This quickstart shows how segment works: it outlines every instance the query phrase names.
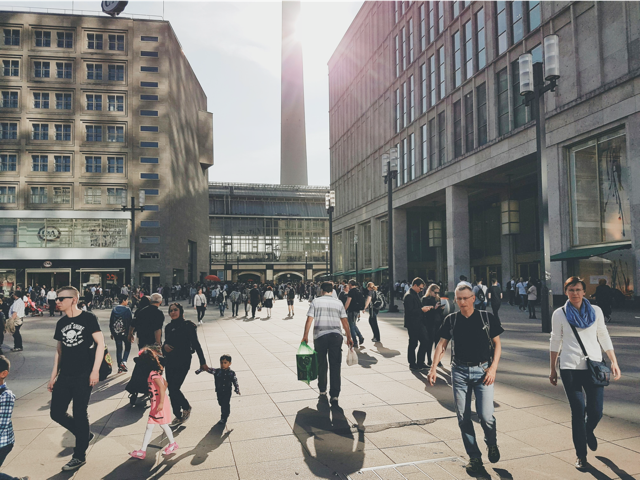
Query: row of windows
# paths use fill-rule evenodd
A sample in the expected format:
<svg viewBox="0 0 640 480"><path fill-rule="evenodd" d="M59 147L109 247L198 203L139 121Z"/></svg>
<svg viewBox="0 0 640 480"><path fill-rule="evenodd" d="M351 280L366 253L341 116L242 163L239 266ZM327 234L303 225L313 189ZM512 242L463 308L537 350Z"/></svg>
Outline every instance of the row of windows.
<svg viewBox="0 0 640 480"><path fill-rule="evenodd" d="M37 60L32 60L32 71L34 79L54 79L73 80L73 62L57 61L56 62ZM126 65L122 64L96 63L93 62L85 64L86 68L86 80L99 81L111 81L124 82L126 75ZM2 59L2 76L7 77L20 77L20 66L21 60L15 59ZM141 72L152 73L158 73L160 68L149 66L141 66ZM158 88L158 82L140 82L140 87Z"/></svg>
<svg viewBox="0 0 640 480"><path fill-rule="evenodd" d="M125 95L110 95L104 94L92 93L85 95L84 109L88 111L99 111L124 112L125 99ZM51 109L51 98L55 99L54 105L56 109L68 110L72 108L72 93L37 92L33 92L31 107L37 109ZM19 91L2 90L1 94L0 103L0 108L19 108ZM144 94L140 94L140 100L145 101L159 101L159 95ZM157 110L156 113L145 116L157 116ZM151 112L148 110L142 110L145 112Z"/></svg>
<svg viewBox="0 0 640 480"><path fill-rule="evenodd" d="M72 186L44 185L42 186L29 186L27 191L28 195L27 202L32 205L44 205L49 204L70 205L72 198ZM87 205L103 205L103 192L105 192L105 205L120 205L122 195L127 192L126 188L93 186L85 186L83 189L83 203ZM18 201L18 192L16 186L0 185L0 205L15 205ZM144 210L158 211L158 205L147 205Z"/></svg>
<svg viewBox="0 0 640 480"><path fill-rule="evenodd" d="M74 32L67 31L45 30L39 29L34 31L34 46L45 48L49 48L54 47L68 49L73 48ZM125 51L125 42L126 38L125 34L110 34L104 33L86 32L85 47L89 50ZM21 29L3 28L3 46L21 46ZM141 41L146 42L158 42L158 36L141 36Z"/></svg>
<svg viewBox="0 0 640 480"><path fill-rule="evenodd" d="M84 160L84 173L124 173L124 156L85 155ZM18 154L0 154L0 172L13 172L17 171L18 161ZM59 172L70 172L71 160L71 155L52 155L54 162L52 171ZM32 171L49 171L49 155L37 154L39 155L32 155ZM159 164L159 157L140 157L140 163L145 164ZM145 179L158 180L157 174L149 173L141 173L141 178ZM69 165L69 169L65 169L65 165Z"/></svg>
<svg viewBox="0 0 640 480"><path fill-rule="evenodd" d="M100 125L90 124L84 126L85 132L84 138L86 142L109 142L124 143L125 139L125 127L117 125ZM51 140L60 141L71 141L71 124L66 124L32 123L31 140L47 141ZM18 140L18 122L0 122L0 140ZM158 148L158 142L152 141L140 141L140 147ZM158 126L140 126L140 132L158 132ZM157 111L148 111L142 110L140 115L157 116ZM53 128L49 127L53 124Z"/></svg>

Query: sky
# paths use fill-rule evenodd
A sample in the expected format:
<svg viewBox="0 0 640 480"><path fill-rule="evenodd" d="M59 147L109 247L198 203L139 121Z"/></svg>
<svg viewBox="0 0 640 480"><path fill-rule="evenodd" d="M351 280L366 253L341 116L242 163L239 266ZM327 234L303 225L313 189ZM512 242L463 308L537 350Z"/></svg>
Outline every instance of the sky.
<svg viewBox="0 0 640 480"><path fill-rule="evenodd" d="M204 2L164 1L164 19L170 22L208 98L208 110L214 114L214 166L208 170L210 181L278 184L280 177L280 80L281 2L234 2ZM360 8L363 1L316 2L303 0L298 26L303 53L308 171L309 185L330 185L329 136L328 61ZM0 1L0 8L13 7L50 8L52 13L63 13L52 9L66 9L67 13L85 11L100 11L100 1L22 1ZM163 2L131 0L123 13L163 16Z"/></svg>

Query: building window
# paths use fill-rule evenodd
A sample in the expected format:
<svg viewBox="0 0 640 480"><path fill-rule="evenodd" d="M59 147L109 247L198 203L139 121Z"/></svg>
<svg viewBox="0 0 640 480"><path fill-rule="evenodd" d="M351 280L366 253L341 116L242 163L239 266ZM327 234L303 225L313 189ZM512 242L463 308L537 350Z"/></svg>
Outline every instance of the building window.
<svg viewBox="0 0 640 480"><path fill-rule="evenodd" d="M158 148L159 146L158 142L142 141L140 143L140 147L145 148Z"/></svg>
<svg viewBox="0 0 640 480"><path fill-rule="evenodd" d="M435 55L429 57L430 81L430 96L431 104L430 102L431 107L435 106L436 102L437 102L436 97L436 87L437 85L436 78Z"/></svg>
<svg viewBox="0 0 640 480"><path fill-rule="evenodd" d="M140 115L143 116L152 116L157 117L158 115L158 111L154 110L140 110Z"/></svg>
<svg viewBox="0 0 640 480"><path fill-rule="evenodd" d="M48 155L32 155L32 172L48 172Z"/></svg>
<svg viewBox="0 0 640 480"><path fill-rule="evenodd" d="M400 142L396 144L396 146L398 154L398 173L396 177L396 186L400 186L402 183L403 159L401 147L402 146L401 142Z"/></svg>
<svg viewBox="0 0 640 480"><path fill-rule="evenodd" d="M108 34L108 42L109 40L108 46L109 50L114 51L125 51L125 36L116 34Z"/></svg>
<svg viewBox="0 0 640 480"><path fill-rule="evenodd" d="M71 172L71 157L67 155L54 155L55 168L55 172Z"/></svg>
<svg viewBox="0 0 640 480"><path fill-rule="evenodd" d="M16 203L16 186L0 186L0 204L11 204Z"/></svg>
<svg viewBox="0 0 640 480"><path fill-rule="evenodd" d="M399 89L395 89L395 115L396 133L399 133L401 129L400 102L400 93Z"/></svg>
<svg viewBox="0 0 640 480"><path fill-rule="evenodd" d="M463 25L464 37L464 57L465 65L465 79L468 79L472 77L474 72L473 69L473 44L472 40L473 36L472 31L472 23L473 22L469 21Z"/></svg>
<svg viewBox="0 0 640 480"><path fill-rule="evenodd" d="M409 137L409 143L410 151L409 155L410 169L410 181L416 178L415 152L415 134L411 133Z"/></svg>
<svg viewBox="0 0 640 480"><path fill-rule="evenodd" d="M86 94L86 109L92 111L102 111L102 95L98 94Z"/></svg>
<svg viewBox="0 0 640 480"><path fill-rule="evenodd" d="M524 33L524 29L523 2L518 0L511 2L512 16L512 33L513 45L523 39Z"/></svg>
<svg viewBox="0 0 640 480"><path fill-rule="evenodd" d="M157 36L141 36L141 41L148 42L158 42L158 40L159 40Z"/></svg>
<svg viewBox="0 0 640 480"><path fill-rule="evenodd" d="M429 1L428 3L429 15L429 43L433 42L435 38L435 2L433 1Z"/></svg>
<svg viewBox="0 0 640 480"><path fill-rule="evenodd" d="M403 81L402 88L402 128L406 128L408 124L407 117L408 117L407 98L407 83Z"/></svg>
<svg viewBox="0 0 640 480"><path fill-rule="evenodd" d="M103 34L87 33L87 47L88 49L97 50L102 50L103 48Z"/></svg>
<svg viewBox="0 0 640 480"><path fill-rule="evenodd" d="M444 10L445 10L444 6L445 2L443 1L439 1L437 6L438 14L438 34L442 33L444 30Z"/></svg>
<svg viewBox="0 0 640 480"><path fill-rule="evenodd" d="M3 60L3 76L8 77L12 76L13 77L19 77L19 60Z"/></svg>
<svg viewBox="0 0 640 480"><path fill-rule="evenodd" d="M159 132L159 127L157 126L146 126L142 125L144 126L140 126L140 131L143 132L155 132L155 133Z"/></svg>
<svg viewBox="0 0 640 480"><path fill-rule="evenodd" d="M158 95L144 94L142 95L140 95L140 100L147 101L158 101L159 99Z"/></svg>
<svg viewBox="0 0 640 480"><path fill-rule="evenodd" d="M462 80L462 67L461 48L460 31L458 31L453 34L453 39L452 37L454 52L453 58L454 70L454 88L456 88L461 84Z"/></svg>
<svg viewBox="0 0 640 480"><path fill-rule="evenodd" d="M9 122L2 122L0 125L0 140L17 140L18 136L17 135L17 123Z"/></svg>
<svg viewBox="0 0 640 480"><path fill-rule="evenodd" d="M35 41L36 47L51 47L51 32L49 31L35 30Z"/></svg>
<svg viewBox="0 0 640 480"><path fill-rule="evenodd" d="M159 71L159 67L151 66L141 66L141 72L154 73L158 73Z"/></svg>
<svg viewBox="0 0 640 480"><path fill-rule="evenodd" d="M512 62L512 96L513 106L514 128L517 128L525 124L527 120L527 108L525 104L525 97L520 95L519 68L518 60Z"/></svg>
<svg viewBox="0 0 640 480"><path fill-rule="evenodd" d="M56 103L56 109L61 110L71 110L72 106L72 95L69 93L55 93Z"/></svg>
<svg viewBox="0 0 640 480"><path fill-rule="evenodd" d="M100 64L87 64L87 79L90 80L102 80L103 78L102 71L102 65Z"/></svg>
<svg viewBox="0 0 640 480"><path fill-rule="evenodd" d="M86 125L86 142L102 142L103 140L102 129L102 125Z"/></svg>
<svg viewBox="0 0 640 480"><path fill-rule="evenodd" d="M85 173L102 173L102 167L101 156L85 156Z"/></svg>
<svg viewBox="0 0 640 480"><path fill-rule="evenodd" d="M141 81L140 84L141 87L150 88L158 88L158 82L151 82Z"/></svg>
<svg viewBox="0 0 640 480"><path fill-rule="evenodd" d="M53 204L71 204L71 187L57 186L53 186Z"/></svg>
<svg viewBox="0 0 640 480"><path fill-rule="evenodd" d="M14 29L3 29L3 35L4 39L3 44L6 46L20 46L20 30Z"/></svg>
<svg viewBox="0 0 640 480"><path fill-rule="evenodd" d="M427 76L426 65L427 64L423 63L420 68L421 74L421 112L422 114L426 113L427 109L427 97L428 93L427 86Z"/></svg>
<svg viewBox="0 0 640 480"><path fill-rule="evenodd" d="M126 195L127 190L123 188L107 188L107 204L112 205L120 205L123 194Z"/></svg>
<svg viewBox="0 0 640 480"><path fill-rule="evenodd" d="M108 67L108 81L124 81L124 75L125 65L117 65L110 64Z"/></svg>
<svg viewBox="0 0 640 480"><path fill-rule="evenodd" d="M159 190L157 189L143 189L143 192L144 190L146 196L158 196L159 194Z"/></svg>
<svg viewBox="0 0 640 480"><path fill-rule="evenodd" d="M141 173L140 176L141 179L153 180L157 180L159 179L159 175L156 173Z"/></svg>
<svg viewBox="0 0 640 480"><path fill-rule="evenodd" d="M438 52L439 60L439 98L440 100L444 99L446 91L445 84L445 50L444 45L439 48Z"/></svg>
<svg viewBox="0 0 640 480"><path fill-rule="evenodd" d="M1 108L18 108L18 92L6 91L2 91L2 97L0 105Z"/></svg>
<svg viewBox="0 0 640 480"><path fill-rule="evenodd" d="M150 211L159 211L159 205L150 204L146 204L148 205L145 205L145 210Z"/></svg>
<svg viewBox="0 0 640 480"><path fill-rule="evenodd" d="M507 31L507 2L503 0L501 2L500 0L496 2L497 8L497 32L498 54L502 54L506 51L508 46Z"/></svg>
<svg viewBox="0 0 640 480"><path fill-rule="evenodd" d="M403 71L406 70L407 66L407 58L406 31L406 27L402 27L401 31L402 51L402 67Z"/></svg>
<svg viewBox="0 0 640 480"><path fill-rule="evenodd" d="M460 11L460 2L458 1L452 1L452 12L453 18L455 18L459 15Z"/></svg>
<svg viewBox="0 0 640 480"><path fill-rule="evenodd" d="M33 105L35 109L49 109L49 93L47 93L33 92L33 97L34 101Z"/></svg>
<svg viewBox="0 0 640 480"><path fill-rule="evenodd" d="M409 64L413 63L414 59L414 37L413 18L410 18L408 23L409 29Z"/></svg>
<svg viewBox="0 0 640 480"><path fill-rule="evenodd" d="M124 126L107 126L107 130L108 134L107 141L109 142L113 142L124 143Z"/></svg>
<svg viewBox="0 0 640 480"><path fill-rule="evenodd" d="M141 227L150 228L158 228L160 227L159 223L161 223L158 221L141 221L140 224Z"/></svg>
<svg viewBox="0 0 640 480"><path fill-rule="evenodd" d="M380 261L381 265L388 265L388 256L389 258L388 249L388 222L387 218L380 219Z"/></svg>
<svg viewBox="0 0 640 480"><path fill-rule="evenodd" d="M407 183L408 179L409 157L408 144L407 137L402 140L402 177L402 184Z"/></svg>
<svg viewBox="0 0 640 480"><path fill-rule="evenodd" d="M71 141L71 125L67 124L55 124L55 141Z"/></svg>
<svg viewBox="0 0 640 480"><path fill-rule="evenodd" d="M157 58L158 56L158 52L152 51L141 51L141 56L144 57L148 57Z"/></svg>
<svg viewBox="0 0 640 480"><path fill-rule="evenodd" d="M465 120L465 138L466 152L471 152L474 148L474 131L473 108L473 93L469 93L464 96Z"/></svg>
<svg viewBox="0 0 640 480"><path fill-rule="evenodd" d="M487 123L486 82L476 88L477 115L478 135L478 146L481 146L487 143L488 136Z"/></svg>
<svg viewBox="0 0 640 480"><path fill-rule="evenodd" d="M139 258L142 259L158 259L160 258L160 254L156 252L140 252L139 254ZM140 222L143 223L145 222Z"/></svg>
<svg viewBox="0 0 640 480"><path fill-rule="evenodd" d="M50 62L34 61L34 78L50 78Z"/></svg>
<svg viewBox="0 0 640 480"><path fill-rule="evenodd" d="M17 155L13 154L0 154L0 171L17 171Z"/></svg>
<svg viewBox="0 0 640 480"><path fill-rule="evenodd" d="M70 62L56 62L56 77L59 79L73 79L73 64Z"/></svg>
<svg viewBox="0 0 640 480"><path fill-rule="evenodd" d="M124 173L124 157L107 157L107 173L118 173L116 174Z"/></svg>
<svg viewBox="0 0 640 480"><path fill-rule="evenodd" d="M28 203L35 204L47 204L48 202L47 191L47 187L30 187L30 202Z"/></svg>
<svg viewBox="0 0 640 480"><path fill-rule="evenodd" d="M539 1L528 1L529 17L529 32L539 27L541 23L541 2Z"/></svg>
<svg viewBox="0 0 640 480"><path fill-rule="evenodd" d="M409 79L410 88L409 97L409 123L413 122L415 118L415 88L414 77L412 74Z"/></svg>
<svg viewBox="0 0 640 480"><path fill-rule="evenodd" d="M462 155L462 121L461 100L457 100L453 105L453 111L454 141L454 159Z"/></svg>
<svg viewBox="0 0 640 480"><path fill-rule="evenodd" d="M426 47L426 28L425 7L425 3L422 3L419 8L420 22L420 41L421 51L424 51Z"/></svg>
<svg viewBox="0 0 640 480"><path fill-rule="evenodd" d="M124 110L124 95L108 95L108 111L112 111L123 112Z"/></svg>
<svg viewBox="0 0 640 480"><path fill-rule="evenodd" d="M32 140L49 140L49 124L32 124Z"/></svg>
<svg viewBox="0 0 640 480"><path fill-rule="evenodd" d="M84 193L84 203L91 205L101 205L102 201L102 188L98 187L86 187Z"/></svg>
<svg viewBox="0 0 640 480"><path fill-rule="evenodd" d="M140 243L143 244L159 244L160 242L160 237L154 236L140 236Z"/></svg>
<svg viewBox="0 0 640 480"><path fill-rule="evenodd" d="M445 112L438 113L438 120L439 136L438 140L439 146L439 165L444 165L446 162L446 133Z"/></svg>
<svg viewBox="0 0 640 480"><path fill-rule="evenodd" d="M498 124L499 136L506 134L510 130L509 113L508 82L507 68L505 68L497 73L497 101Z"/></svg>
<svg viewBox="0 0 640 480"><path fill-rule="evenodd" d="M57 32L57 47L60 48L69 48L67 49L73 48L73 33L71 32Z"/></svg>
<svg viewBox="0 0 640 480"><path fill-rule="evenodd" d="M140 159L140 163L147 164L157 164L159 163L159 159L156 157L141 157Z"/></svg>

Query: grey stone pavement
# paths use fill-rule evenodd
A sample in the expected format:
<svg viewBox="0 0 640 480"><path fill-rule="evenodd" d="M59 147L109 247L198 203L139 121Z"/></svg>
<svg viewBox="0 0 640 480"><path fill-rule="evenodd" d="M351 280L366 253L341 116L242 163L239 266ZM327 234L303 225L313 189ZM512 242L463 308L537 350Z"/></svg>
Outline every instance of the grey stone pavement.
<svg viewBox="0 0 640 480"><path fill-rule="evenodd" d="M30 475L32 479L213 479L406 479L468 479L463 467L466 459L453 407L447 359L436 387L427 386L426 375L409 372L406 362L407 335L400 314L382 314L380 320L382 343L372 344L366 314L359 325L367 340L358 352L359 364L349 367L343 362L343 382L339 408L331 408L319 399L315 381L309 386L296 380L295 355L302 336L307 304L296 301L294 319L285 318L286 302L277 301L271 318L231 318L229 310L222 319L216 309L210 307L198 332L209 365L217 365L220 354L231 353L243 395L232 397L230 419L225 429L215 425L220 415L211 375L189 375L183 388L194 410L189 421L175 432L179 450L172 456L164 459L158 451L167 441L158 429L144 461L130 459L127 453L140 447L149 412L143 407L130 407L124 387L129 374L115 374L94 388L89 409L91 429L97 436L88 449L87 464L75 473L60 473L60 468L70 459L74 438L49 418L50 395L46 389L55 347L52 337L56 318L27 318L23 330L25 349L23 353L7 353L13 364L8 384L18 398L13 418L17 444L1 469L11 475ZM503 349L495 392L496 414L502 458L496 465L486 463L491 479L640 479L640 313L620 312L609 327L624 376L606 389L604 416L598 428L599 449L588 454L592 467L586 474L575 471L569 408L562 388L548 383L548 335L540 333L539 321L528 320L526 314L506 305L500 310L505 332L502 337ZM108 311L97 311L103 330L107 333ZM12 345L12 336L6 336L4 349ZM115 345L107 338L107 344L115 357ZM481 427L476 423L477 438L483 438ZM196 313L187 309L189 319Z"/></svg>

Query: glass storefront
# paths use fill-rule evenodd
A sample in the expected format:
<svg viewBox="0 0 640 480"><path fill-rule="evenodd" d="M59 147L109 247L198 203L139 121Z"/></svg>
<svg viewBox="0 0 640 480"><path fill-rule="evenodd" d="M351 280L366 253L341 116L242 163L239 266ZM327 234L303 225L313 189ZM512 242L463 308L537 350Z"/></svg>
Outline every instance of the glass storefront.
<svg viewBox="0 0 640 480"><path fill-rule="evenodd" d="M83 288L89 286L100 286L104 289L108 289L115 288L125 283L125 269L86 270L84 269L80 271L81 275L81 285Z"/></svg>
<svg viewBox="0 0 640 480"><path fill-rule="evenodd" d="M584 279L587 286L587 296L593 295L600 279L603 278L607 281L607 285L616 290L615 295L618 300L632 299L634 295L634 275L635 257L633 252L630 248L629 250L620 250L609 253L600 257L592 257L588 259L574 260L569 262L569 273L572 275L577 275Z"/></svg>
<svg viewBox="0 0 640 480"><path fill-rule="evenodd" d="M6 298L15 287L16 283L16 270L0 270L0 293L3 293Z"/></svg>

